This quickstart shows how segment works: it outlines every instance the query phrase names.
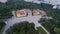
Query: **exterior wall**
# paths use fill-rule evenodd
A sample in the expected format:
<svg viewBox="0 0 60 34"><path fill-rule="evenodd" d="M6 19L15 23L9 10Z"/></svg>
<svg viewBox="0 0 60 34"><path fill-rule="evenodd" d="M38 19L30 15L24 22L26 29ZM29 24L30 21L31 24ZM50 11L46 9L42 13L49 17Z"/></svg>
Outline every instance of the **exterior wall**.
<svg viewBox="0 0 60 34"><path fill-rule="evenodd" d="M25 13L26 12L28 16L32 16L32 10L28 9L25 9Z"/></svg>
<svg viewBox="0 0 60 34"><path fill-rule="evenodd" d="M26 14L24 15L17 14L17 17L22 17L26 16Z"/></svg>
<svg viewBox="0 0 60 34"><path fill-rule="evenodd" d="M19 17L27 16L27 14L24 10L23 12L25 13L21 14L18 12L22 12L22 10L18 10L17 12L16 10L16 16Z"/></svg>
<svg viewBox="0 0 60 34"><path fill-rule="evenodd" d="M32 16L32 12L27 14L29 15L27 16Z"/></svg>
<svg viewBox="0 0 60 34"><path fill-rule="evenodd" d="M32 11L33 15L39 15L41 13L39 11L35 10Z"/></svg>

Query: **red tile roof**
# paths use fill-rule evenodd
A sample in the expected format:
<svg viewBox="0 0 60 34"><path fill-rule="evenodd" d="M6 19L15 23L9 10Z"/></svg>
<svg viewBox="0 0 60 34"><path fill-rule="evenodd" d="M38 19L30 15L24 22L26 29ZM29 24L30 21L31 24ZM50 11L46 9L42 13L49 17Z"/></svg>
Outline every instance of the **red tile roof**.
<svg viewBox="0 0 60 34"><path fill-rule="evenodd" d="M23 10L18 10L17 9L16 14L24 15L25 14Z"/></svg>
<svg viewBox="0 0 60 34"><path fill-rule="evenodd" d="M42 10L34 10L32 11L28 9L20 9L22 10L17 10L16 13L17 16L26 16L27 13L33 13L33 15L39 15L37 14L46 15L46 12Z"/></svg>
<svg viewBox="0 0 60 34"><path fill-rule="evenodd" d="M46 12L42 10L40 10L40 12L42 15L46 15Z"/></svg>

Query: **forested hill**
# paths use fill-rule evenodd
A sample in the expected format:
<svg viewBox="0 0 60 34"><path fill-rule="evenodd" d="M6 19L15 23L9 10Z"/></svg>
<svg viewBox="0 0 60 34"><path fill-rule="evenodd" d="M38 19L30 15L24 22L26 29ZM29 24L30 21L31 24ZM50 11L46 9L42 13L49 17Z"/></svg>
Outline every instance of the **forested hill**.
<svg viewBox="0 0 60 34"><path fill-rule="evenodd" d="M54 6L50 4L47 4L43 3L39 4L35 3L25 2L22 0L7 0L9 1L5 3L1 3L0 1L0 19L4 19L11 18L13 16L12 13L13 10L24 9L22 8L33 9L39 9L43 10L47 12L47 16L52 16L50 17L54 18L55 21L53 23L54 25L51 24L51 27L49 28L54 27L58 29L56 30L60 29L60 15L60 9L55 9L51 8ZM60 33L60 30L58 31L56 32L59 33ZM50 27L50 24L46 24L49 25ZM49 29L48 26L47 28ZM51 21L51 23L52 23L52 22ZM45 25L45 24L44 23L44 25Z"/></svg>
<svg viewBox="0 0 60 34"><path fill-rule="evenodd" d="M0 20L2 18L6 19L4 18L11 18L13 15L10 13L14 10L23 9L23 8L34 9L38 9L45 10L47 12L48 16L52 16L54 18L58 20L60 20L60 15L59 17L60 13L60 9L52 9L53 5L49 4L42 3L40 4L33 3L27 2L22 1L24 0L8 0L8 2L4 3L0 3Z"/></svg>

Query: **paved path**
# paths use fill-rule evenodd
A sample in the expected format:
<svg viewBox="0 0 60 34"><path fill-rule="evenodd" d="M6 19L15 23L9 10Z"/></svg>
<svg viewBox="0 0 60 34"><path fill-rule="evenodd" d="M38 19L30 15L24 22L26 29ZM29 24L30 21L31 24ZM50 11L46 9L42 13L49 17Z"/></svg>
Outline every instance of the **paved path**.
<svg viewBox="0 0 60 34"><path fill-rule="evenodd" d="M18 18L16 17L12 17L12 18L7 20L7 25L6 25L4 30L3 33L4 34L5 34L5 31L11 26L16 23L18 23L22 21L24 21L33 22L35 25L35 27L40 26L39 23L36 22L41 18L41 15L36 15L38 16L34 16L22 17Z"/></svg>
<svg viewBox="0 0 60 34"><path fill-rule="evenodd" d="M42 25L41 26L45 31L47 34L50 34Z"/></svg>
<svg viewBox="0 0 60 34"><path fill-rule="evenodd" d="M27 21L31 23L32 21L35 25L35 28L41 26L47 33L48 34L50 33L39 23L38 22L38 21L41 17L41 15L33 16L22 17L18 18L15 16L15 12L12 12L14 16L10 19L7 20L7 25L6 25L2 34L5 34L6 30L11 26L13 26L13 24L18 23L23 21Z"/></svg>
<svg viewBox="0 0 60 34"><path fill-rule="evenodd" d="M27 21L31 23L32 21L35 25L35 28L41 26L47 33L48 34L50 33L39 23L38 24L38 20L41 18L41 15L33 16L22 17L18 18L15 16L15 12L12 12L14 16L10 19L7 20L7 23L2 33L3 34L5 34L6 30L11 26L13 26L13 24L18 23L23 21Z"/></svg>
<svg viewBox="0 0 60 34"><path fill-rule="evenodd" d="M41 17L41 15L36 15L38 16L34 16L22 17L19 18L15 17L15 16L10 19L7 20L7 25L6 25L4 30L2 34L5 34L5 31L11 26L16 23L18 23L24 21L33 22L35 25L35 27L41 26L48 34L50 33L39 23L38 22L38 21Z"/></svg>

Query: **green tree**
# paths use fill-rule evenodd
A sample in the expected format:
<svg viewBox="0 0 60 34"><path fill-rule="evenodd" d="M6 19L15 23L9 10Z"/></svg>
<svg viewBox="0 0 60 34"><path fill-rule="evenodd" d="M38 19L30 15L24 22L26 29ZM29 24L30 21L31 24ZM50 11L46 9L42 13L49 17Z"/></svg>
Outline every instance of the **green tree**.
<svg viewBox="0 0 60 34"><path fill-rule="evenodd" d="M6 34L17 34L15 33L22 34L37 34L39 33L35 30L35 26L34 23L30 23L26 21L22 21L24 22L17 23L10 27L6 32Z"/></svg>
<svg viewBox="0 0 60 34"><path fill-rule="evenodd" d="M6 26L5 22L0 22L0 33L1 31L4 26L5 24Z"/></svg>

